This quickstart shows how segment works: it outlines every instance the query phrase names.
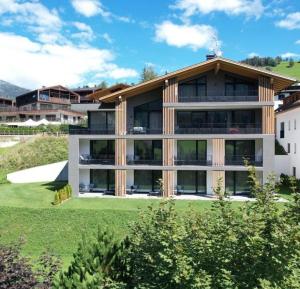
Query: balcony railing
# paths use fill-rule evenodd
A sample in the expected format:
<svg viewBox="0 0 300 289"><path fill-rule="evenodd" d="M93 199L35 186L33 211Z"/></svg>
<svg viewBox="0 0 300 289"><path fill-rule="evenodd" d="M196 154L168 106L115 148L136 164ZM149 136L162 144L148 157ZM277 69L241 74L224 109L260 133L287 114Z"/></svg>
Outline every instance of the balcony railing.
<svg viewBox="0 0 300 289"><path fill-rule="evenodd" d="M115 129L104 128L94 129L87 128L78 126L70 126L69 129L69 134L74 135L91 135L95 134L96 135L114 135L115 133Z"/></svg>
<svg viewBox="0 0 300 289"><path fill-rule="evenodd" d="M246 162L250 165L255 166L262 166L263 164L263 159L262 155L234 155L232 156L225 156L225 165L234 165L243 166L247 163Z"/></svg>
<svg viewBox="0 0 300 289"><path fill-rule="evenodd" d="M178 127L175 129L175 133L178 134L260 134L262 131L262 126L261 124L251 123L246 124L240 123L234 123L227 125L226 125L219 123L203 123L202 122L201 127L191 128L193 127Z"/></svg>
<svg viewBox="0 0 300 289"><path fill-rule="evenodd" d="M162 134L162 128L158 128L152 129L154 128L140 127L134 127L130 128L127 132L129 134Z"/></svg>
<svg viewBox="0 0 300 289"><path fill-rule="evenodd" d="M128 155L127 158L127 164L130 165L154 165L158 166L162 165L162 160L150 159L141 159L139 156L135 155Z"/></svg>
<svg viewBox="0 0 300 289"><path fill-rule="evenodd" d="M207 158L200 159L190 158L175 158L174 163L175 161L175 165L182 166L190 165L193 166L211 166L212 164L212 158L211 156L207 156Z"/></svg>
<svg viewBox="0 0 300 289"><path fill-rule="evenodd" d="M212 90L208 91L207 95L198 95L190 96L184 95L184 92L181 92L182 95L179 95L178 100L179 98L179 102L240 102L253 101L257 101L259 100L258 91L256 90L242 91L234 91L231 93L226 93L223 91L210 91Z"/></svg>
<svg viewBox="0 0 300 289"><path fill-rule="evenodd" d="M114 156L111 156L109 155L105 157L101 156L93 156L86 154L79 156L79 163L83 165L95 164L108 165L114 165L115 163L115 161Z"/></svg>

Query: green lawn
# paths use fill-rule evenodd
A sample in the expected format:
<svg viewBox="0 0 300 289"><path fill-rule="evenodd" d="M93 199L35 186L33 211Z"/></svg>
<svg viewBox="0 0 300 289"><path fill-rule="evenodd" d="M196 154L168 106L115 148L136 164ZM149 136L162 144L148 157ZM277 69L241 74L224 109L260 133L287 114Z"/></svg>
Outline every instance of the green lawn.
<svg viewBox="0 0 300 289"><path fill-rule="evenodd" d="M294 66L290 67L288 66L288 62L281 62L280 64L275 67L271 67L272 71L282 74L287 76L294 77L299 80L300 80L300 63L296 62L295 61Z"/></svg>
<svg viewBox="0 0 300 289"><path fill-rule="evenodd" d="M0 240L5 243L15 240L22 236L26 238L26 244L24 248L24 253L29 256L36 257L46 248L50 249L60 256L64 259L64 264L67 264L76 248L82 234L91 235L96 232L98 226L113 228L115 232L121 236L127 233L129 224L138 218L139 210L145 209L151 204L159 204L160 200L154 200L105 198L82 199L74 198L59 206L51 206L54 194L54 190L64 184L60 183L48 184L4 184L0 185ZM179 210L189 210L192 208L196 210L210 209L212 201L176 201L176 207ZM235 205L239 206L240 202Z"/></svg>

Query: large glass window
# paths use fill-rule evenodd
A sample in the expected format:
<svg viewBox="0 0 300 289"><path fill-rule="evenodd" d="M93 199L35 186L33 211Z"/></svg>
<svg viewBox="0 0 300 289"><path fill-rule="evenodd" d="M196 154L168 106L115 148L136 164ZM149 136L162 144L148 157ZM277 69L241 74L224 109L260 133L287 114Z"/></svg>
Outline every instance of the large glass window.
<svg viewBox="0 0 300 289"><path fill-rule="evenodd" d="M199 140L193 141L195 140L178 140L177 143L177 159L180 160L206 160L207 148L207 142L204 140Z"/></svg>
<svg viewBox="0 0 300 289"><path fill-rule="evenodd" d="M158 191L160 188L159 183L159 179L163 178L162 177L162 171L156 170L135 170L134 173L134 185L137 186L137 191L140 192L145 192Z"/></svg>
<svg viewBox="0 0 300 289"><path fill-rule="evenodd" d="M246 195L250 193L250 187L248 177L248 172L246 171L226 171L225 174L225 187L227 192L233 195L241 195L246 194Z"/></svg>
<svg viewBox="0 0 300 289"><path fill-rule="evenodd" d="M134 143L134 151L135 157L139 159L140 160L162 160L162 141L160 140L136 140Z"/></svg>
<svg viewBox="0 0 300 289"><path fill-rule="evenodd" d="M178 171L177 176L177 186L180 187L180 191L183 193L192 194L206 194L206 171Z"/></svg>
<svg viewBox="0 0 300 289"><path fill-rule="evenodd" d="M179 83L179 100L182 101L198 101L203 98L207 96L207 85L206 83L207 81L205 76L202 77Z"/></svg>
<svg viewBox="0 0 300 289"><path fill-rule="evenodd" d="M115 141L113 140L91 140L90 143L91 148L90 146L91 155L93 159L114 159L115 149Z"/></svg>
<svg viewBox="0 0 300 289"><path fill-rule="evenodd" d="M88 116L89 126L90 129L94 130L105 131L103 132L109 131L113 132L115 127L115 113L111 111L98 111L96 112L88 112Z"/></svg>
<svg viewBox="0 0 300 289"><path fill-rule="evenodd" d="M231 163L237 162L237 164L243 165L244 162L244 158L246 158L250 160L250 161L254 161L255 159L255 140L226 140L225 145L225 151L226 161L229 162L233 162Z"/></svg>
<svg viewBox="0 0 300 289"><path fill-rule="evenodd" d="M228 96L257 96L258 92L257 93L258 88L258 84L256 82L252 82L248 80L238 78L226 75L225 80L225 95Z"/></svg>
<svg viewBox="0 0 300 289"><path fill-rule="evenodd" d="M107 191L114 191L115 187L115 171L113 170L90 170L90 183L93 184L94 184L94 188L97 189Z"/></svg>

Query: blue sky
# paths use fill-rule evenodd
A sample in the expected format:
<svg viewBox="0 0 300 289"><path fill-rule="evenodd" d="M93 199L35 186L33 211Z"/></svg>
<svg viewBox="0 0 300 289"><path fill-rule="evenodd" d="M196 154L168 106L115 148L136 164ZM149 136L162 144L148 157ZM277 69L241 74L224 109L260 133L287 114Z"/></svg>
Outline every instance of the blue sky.
<svg viewBox="0 0 300 289"><path fill-rule="evenodd" d="M118 81L135 82L139 81L139 73L145 65L153 65L157 73L163 73L202 61L207 53L214 51L227 58L242 60L250 55L273 56L278 55L300 57L300 0L154 0L150 1L140 0L8 0L0 0L0 78L27 88L35 88L39 86L60 84L70 86L93 85L105 80L112 84Z"/></svg>

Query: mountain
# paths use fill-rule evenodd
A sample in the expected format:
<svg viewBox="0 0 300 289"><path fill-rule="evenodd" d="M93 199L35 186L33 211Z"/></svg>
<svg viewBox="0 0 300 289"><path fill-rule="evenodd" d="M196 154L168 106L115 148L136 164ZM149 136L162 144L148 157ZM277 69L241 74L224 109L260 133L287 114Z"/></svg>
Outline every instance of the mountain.
<svg viewBox="0 0 300 289"><path fill-rule="evenodd" d="M23 94L29 91L29 90L12 84L8 82L1 80L0 81L0 97L14 98L19 95Z"/></svg>

